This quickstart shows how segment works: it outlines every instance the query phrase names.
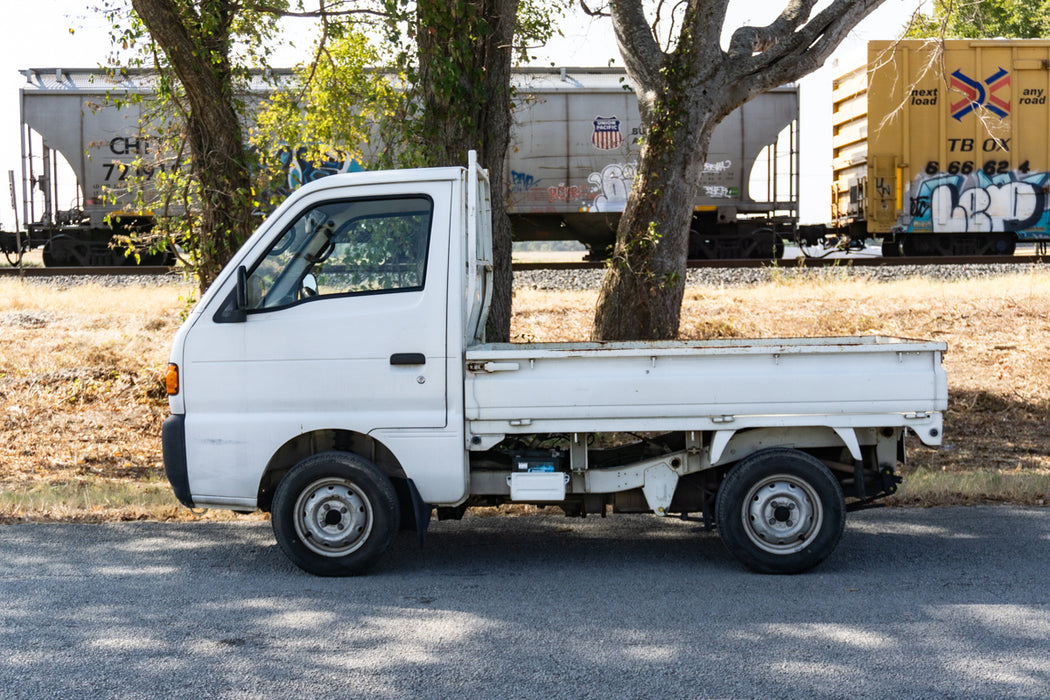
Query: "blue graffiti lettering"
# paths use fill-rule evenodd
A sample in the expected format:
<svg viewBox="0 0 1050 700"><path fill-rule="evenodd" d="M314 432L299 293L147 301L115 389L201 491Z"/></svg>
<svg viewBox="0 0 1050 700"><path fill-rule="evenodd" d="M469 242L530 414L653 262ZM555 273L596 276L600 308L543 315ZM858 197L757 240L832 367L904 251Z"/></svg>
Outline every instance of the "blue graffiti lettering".
<svg viewBox="0 0 1050 700"><path fill-rule="evenodd" d="M538 180L529 174L515 171L511 171L511 192L518 193L525 193L538 183Z"/></svg>
<svg viewBox="0 0 1050 700"><path fill-rule="evenodd" d="M355 159L342 152L327 152L318 161L310 160L308 150L305 146L296 149L293 156L289 149L280 154L282 165L287 169L287 187L289 192L294 190L301 186L330 175L348 172L356 172L362 170L361 164Z"/></svg>

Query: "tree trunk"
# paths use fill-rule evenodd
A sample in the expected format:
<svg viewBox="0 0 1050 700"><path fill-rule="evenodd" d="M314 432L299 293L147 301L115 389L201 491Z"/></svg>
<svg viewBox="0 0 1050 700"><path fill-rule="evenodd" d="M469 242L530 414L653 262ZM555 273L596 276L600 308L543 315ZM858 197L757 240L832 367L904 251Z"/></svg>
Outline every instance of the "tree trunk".
<svg viewBox="0 0 1050 700"><path fill-rule="evenodd" d="M487 99L481 126L481 141L480 162L488 168L492 193L492 223L494 278L494 290L486 328L486 339L491 342L509 342L513 286L511 222L506 211L504 175L506 156L510 138L511 116L510 82L511 74L511 48L514 36L519 0L489 0L490 34L486 37L485 58L485 75Z"/></svg>
<svg viewBox="0 0 1050 700"><path fill-rule="evenodd" d="M477 150L480 166L488 168L492 189L494 272L494 293L486 330L488 339L496 342L509 340L512 287L510 222L505 210L503 174L510 129L510 92L511 50L519 0L420 0L417 4L417 45L419 53L419 88L422 93L423 112L421 133L430 166L464 165L468 150ZM460 37L451 42L446 37Z"/></svg>
<svg viewBox="0 0 1050 700"><path fill-rule="evenodd" d="M727 52L720 47L728 0L692 0L674 4L676 14L671 24L681 28L671 51L661 50L640 0L610 0L609 5L620 50L638 100L645 137L637 175L619 224L613 259L603 281L596 310L592 337L597 340L656 340L677 338L686 269L689 230L698 187L713 129L734 109L764 90L796 80L820 66L849 31L884 0L836 0L809 19L817 0L788 0L781 15L766 27L742 27L734 32Z"/></svg>
<svg viewBox="0 0 1050 700"><path fill-rule="evenodd" d="M689 232L692 219L693 184L700 176L695 153L706 153L713 128L694 131L688 126L699 121L692 111L665 109L656 112L646 129L647 140L631 194L619 223L613 257L602 283L595 315L594 340L634 339L639 340L664 340L677 338L684 291Z"/></svg>
<svg viewBox="0 0 1050 700"><path fill-rule="evenodd" d="M251 231L251 184L246 165L246 154L240 120L235 106L230 59L230 26L238 4L227 0L205 0L194 7L169 0L132 0L132 6L167 57L186 94L186 131L191 153L191 169L199 183L200 206L198 275L201 292L208 287Z"/></svg>
<svg viewBox="0 0 1050 700"><path fill-rule="evenodd" d="M707 94L723 94L718 89L690 95L690 87L700 81L709 86L719 85L717 67L704 66L693 54L694 45L682 39L674 53L663 55L659 77L650 83L639 99L641 125L645 136L637 175L619 224L613 258L602 284L596 309L593 340L665 340L677 338L684 292L689 233L696 190L713 129L724 107L719 99L708 99Z"/></svg>

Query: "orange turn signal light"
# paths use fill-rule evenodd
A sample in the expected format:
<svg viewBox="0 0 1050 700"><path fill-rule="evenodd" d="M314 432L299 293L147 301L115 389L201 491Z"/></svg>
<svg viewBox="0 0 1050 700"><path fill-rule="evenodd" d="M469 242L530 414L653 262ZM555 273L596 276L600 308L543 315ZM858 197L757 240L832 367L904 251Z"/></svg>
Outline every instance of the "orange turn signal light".
<svg viewBox="0 0 1050 700"><path fill-rule="evenodd" d="M179 390L179 367L174 363L169 363L167 369L165 380L166 393L170 396L178 395Z"/></svg>

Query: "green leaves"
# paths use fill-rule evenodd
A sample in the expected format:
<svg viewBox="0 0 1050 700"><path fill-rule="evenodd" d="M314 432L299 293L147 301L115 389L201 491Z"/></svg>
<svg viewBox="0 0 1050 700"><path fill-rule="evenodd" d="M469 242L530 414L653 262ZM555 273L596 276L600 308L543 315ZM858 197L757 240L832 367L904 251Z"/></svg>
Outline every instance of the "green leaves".
<svg viewBox="0 0 1050 700"><path fill-rule="evenodd" d="M153 95L140 101L143 114L139 126L141 138L149 140L150 150L121 175L118 194L136 211L150 213L152 225L122 230L124 244L140 249L172 249L177 244L183 258L196 272L204 289L254 227L252 186L248 178L250 158L241 127L250 122L255 107L247 98L253 69L263 68L277 36L277 14L244 6L240 0L132 0L133 13L122 0L102 0L102 9L111 26L110 35L114 50L108 60L115 74L132 67L146 71ZM285 0L275 0L274 8L288 7Z"/></svg>
<svg viewBox="0 0 1050 700"><path fill-rule="evenodd" d="M316 46L314 63L299 66L285 84L279 85L263 104L250 131L251 144L263 155L264 165L274 174L284 150L306 147L309 159L320 160L327 154L336 152L372 163L377 157L367 146L378 141L376 135L381 121L401 110L402 98L391 82L392 76L374 68L383 59L362 31L343 23L337 33Z"/></svg>
<svg viewBox="0 0 1050 700"><path fill-rule="evenodd" d="M947 0L935 0L931 14L919 16L916 21L907 27L904 38L989 38L993 37L1016 38L1041 38L1050 37L1050 0L970 0L966 2Z"/></svg>

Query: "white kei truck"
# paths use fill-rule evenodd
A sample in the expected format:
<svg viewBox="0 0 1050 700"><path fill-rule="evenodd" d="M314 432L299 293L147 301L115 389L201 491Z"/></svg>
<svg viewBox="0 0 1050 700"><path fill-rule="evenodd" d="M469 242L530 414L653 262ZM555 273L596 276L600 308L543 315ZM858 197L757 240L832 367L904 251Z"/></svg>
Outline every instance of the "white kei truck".
<svg viewBox="0 0 1050 700"><path fill-rule="evenodd" d="M270 512L277 543L294 564L315 575L351 575L365 572L391 547L399 529L416 529L422 541L434 509L439 519L458 519L468 507L520 503L558 506L570 517L619 512L695 517L716 528L730 553L750 569L768 573L800 573L822 562L840 541L847 511L865 507L896 490L908 429L927 445L940 444L947 393L943 343L880 337L596 343L486 343L484 335L492 281L489 182L471 154L470 166L334 175L300 188L263 223L204 294L174 339L167 379L171 415L162 426L165 470L177 498L186 506Z"/></svg>

